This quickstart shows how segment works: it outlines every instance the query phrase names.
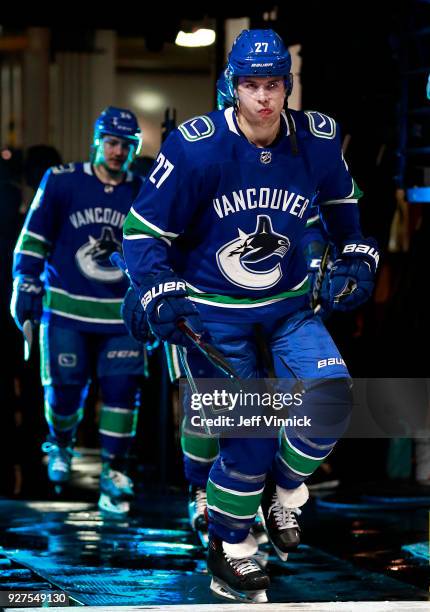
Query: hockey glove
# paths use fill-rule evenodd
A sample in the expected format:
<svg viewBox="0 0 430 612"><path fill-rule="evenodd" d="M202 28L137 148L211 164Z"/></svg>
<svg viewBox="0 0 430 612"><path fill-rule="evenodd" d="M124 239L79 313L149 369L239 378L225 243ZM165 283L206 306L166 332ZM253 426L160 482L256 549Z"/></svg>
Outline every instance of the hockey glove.
<svg viewBox="0 0 430 612"><path fill-rule="evenodd" d="M194 304L188 299L185 282L180 279L170 271L166 271L152 279L153 284L142 290L140 296L142 305L145 310L150 328L156 337L162 340L176 345L189 346L190 342L176 324L182 319L186 319L191 328L198 334L202 334L204 330L199 314Z"/></svg>
<svg viewBox="0 0 430 612"><path fill-rule="evenodd" d="M330 277L330 300L334 310L343 311L352 310L368 300L373 292L376 271L379 260L379 255L376 241L372 238L352 240L343 244L331 270Z"/></svg>
<svg viewBox="0 0 430 612"><path fill-rule="evenodd" d="M138 294L134 288L130 286L126 294L123 302L121 306L121 315L124 321L126 327L130 335L136 340L145 344L152 342L154 338L149 327L146 315L139 298Z"/></svg>
<svg viewBox="0 0 430 612"><path fill-rule="evenodd" d="M131 337L140 342L146 345L152 343L155 339L149 327L145 313L140 301L138 293L131 284L125 296L121 306L121 316L128 331ZM122 255L118 252L115 252L110 255L110 261L112 265L116 266L123 271L127 278L131 281L125 261ZM148 346L148 351L152 348Z"/></svg>
<svg viewBox="0 0 430 612"><path fill-rule="evenodd" d="M20 275L15 278L10 308L11 313L18 328L22 331L24 322L29 319L33 324L39 323L42 315L43 309L42 300L44 292L43 284L38 277Z"/></svg>

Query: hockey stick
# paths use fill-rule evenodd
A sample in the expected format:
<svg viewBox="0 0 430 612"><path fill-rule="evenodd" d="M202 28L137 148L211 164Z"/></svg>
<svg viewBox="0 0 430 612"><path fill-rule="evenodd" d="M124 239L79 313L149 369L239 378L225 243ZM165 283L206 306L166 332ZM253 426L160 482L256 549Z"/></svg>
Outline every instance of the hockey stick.
<svg viewBox="0 0 430 612"><path fill-rule="evenodd" d="M181 319L177 322L177 326L191 341L202 353L211 364L229 378L239 380L239 375L231 365L217 349L209 343L203 340L200 334L197 334L186 321L185 319Z"/></svg>
<svg viewBox="0 0 430 612"><path fill-rule="evenodd" d="M230 365L221 353L210 344L202 340L200 335L195 332L185 319L181 319L177 322L177 326L205 357L213 366L229 378L236 381L239 380L239 376L232 366ZM183 346L178 346L179 355L190 387L193 394L200 394L197 385L187 361L186 354L186 350ZM211 428L207 423L207 416L202 405L199 409L203 419L205 433L209 435L215 435Z"/></svg>
<svg viewBox="0 0 430 612"><path fill-rule="evenodd" d="M30 319L25 320L23 325L24 345L24 361L29 361L33 342L33 325Z"/></svg>
<svg viewBox="0 0 430 612"><path fill-rule="evenodd" d="M317 273L312 291L311 302L311 307L316 315L321 308L320 297L324 277L327 271L329 261L330 243L327 243L322 256L320 265Z"/></svg>

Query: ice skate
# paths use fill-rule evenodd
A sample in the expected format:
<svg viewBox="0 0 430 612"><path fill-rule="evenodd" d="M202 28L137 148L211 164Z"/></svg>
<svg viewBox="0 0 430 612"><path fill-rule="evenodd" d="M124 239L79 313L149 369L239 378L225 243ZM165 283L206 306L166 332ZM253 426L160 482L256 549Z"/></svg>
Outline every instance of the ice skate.
<svg viewBox="0 0 430 612"><path fill-rule="evenodd" d="M202 487L191 485L189 491L188 511L191 528L195 531L202 545L206 549L208 546L208 533L207 510L207 502L206 489Z"/></svg>
<svg viewBox="0 0 430 612"><path fill-rule="evenodd" d="M297 519L301 512L300 507L307 501L309 494L306 486L304 483L296 489L288 490L277 487L274 483L268 482L263 493L262 506L265 522L267 532L273 546L279 558L283 561L287 561L289 552L296 549L300 542L300 538L301 530Z"/></svg>
<svg viewBox="0 0 430 612"><path fill-rule="evenodd" d="M227 543L216 537L211 537L209 541L208 554L208 569L212 576L210 588L214 595L222 599L238 601L245 603L264 603L268 601L266 591L270 584L269 577L253 557L257 552L258 548L255 540L251 534L243 542L236 544Z"/></svg>
<svg viewBox="0 0 430 612"><path fill-rule="evenodd" d="M71 446L60 445L60 444L48 440L42 444L42 451L48 455L48 477L50 481L54 486L57 494L61 493L63 485L70 480L71 472L71 466L72 458L75 454Z"/></svg>
<svg viewBox="0 0 430 612"><path fill-rule="evenodd" d="M125 473L112 469L109 463L104 463L100 479L100 496L98 504L101 511L114 515L122 516L127 514L130 509L130 500L134 497L133 482Z"/></svg>

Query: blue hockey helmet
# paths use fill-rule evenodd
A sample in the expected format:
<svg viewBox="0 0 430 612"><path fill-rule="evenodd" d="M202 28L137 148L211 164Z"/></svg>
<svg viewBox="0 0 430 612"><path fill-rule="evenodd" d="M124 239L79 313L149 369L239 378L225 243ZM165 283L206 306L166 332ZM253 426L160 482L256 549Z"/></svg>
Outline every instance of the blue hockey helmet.
<svg viewBox="0 0 430 612"><path fill-rule="evenodd" d="M260 77L283 76L288 96L292 91L291 56L281 37L273 30L253 29L255 30L243 30L238 36L234 42L228 58L226 77L231 96L234 97L234 90L237 84L237 78L241 76L253 76Z"/></svg>
<svg viewBox="0 0 430 612"><path fill-rule="evenodd" d="M110 106L103 110L96 120L94 126L94 145L97 147L100 143L102 136L107 134L119 137L129 141L135 145L135 155L139 154L142 144L142 140L141 131L138 124L136 116L129 110Z"/></svg>
<svg viewBox="0 0 430 612"><path fill-rule="evenodd" d="M217 92L217 110L223 110L234 105L234 100L230 93L230 90L227 81L226 72L227 71L223 70L220 75L218 79L216 84Z"/></svg>

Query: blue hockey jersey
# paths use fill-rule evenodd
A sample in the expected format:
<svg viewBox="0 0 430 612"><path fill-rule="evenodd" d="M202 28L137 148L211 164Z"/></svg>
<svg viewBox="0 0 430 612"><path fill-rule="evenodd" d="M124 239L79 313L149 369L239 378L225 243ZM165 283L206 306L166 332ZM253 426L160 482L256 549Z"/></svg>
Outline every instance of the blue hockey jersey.
<svg viewBox="0 0 430 612"><path fill-rule="evenodd" d="M342 154L339 131L334 120L318 112L291 111L297 135L299 155L292 153L287 118L282 113L280 137L269 148L259 148L248 141L239 130L233 108L188 120L171 134L164 144L149 176L132 207L124 225L124 252L131 277L137 286L148 283L146 275L172 269L186 281L189 295L206 318L221 318L227 321L258 321L268 316L281 316L307 304L307 266L300 243L308 221L323 206L356 205L360 194L350 174Z"/></svg>
<svg viewBox="0 0 430 612"><path fill-rule="evenodd" d="M128 173L123 183L115 186L102 183L94 173L91 164L87 162L55 167L46 172L33 201L15 249L14 266L14 276L21 274L36 276L42 275L45 283L44 308L44 321L51 320L64 327L71 327L85 331L96 331L104 333L127 333L120 315L121 302L129 284L121 271L110 264L109 257L112 252L121 250L122 229L126 215L142 184L141 178Z"/></svg>

